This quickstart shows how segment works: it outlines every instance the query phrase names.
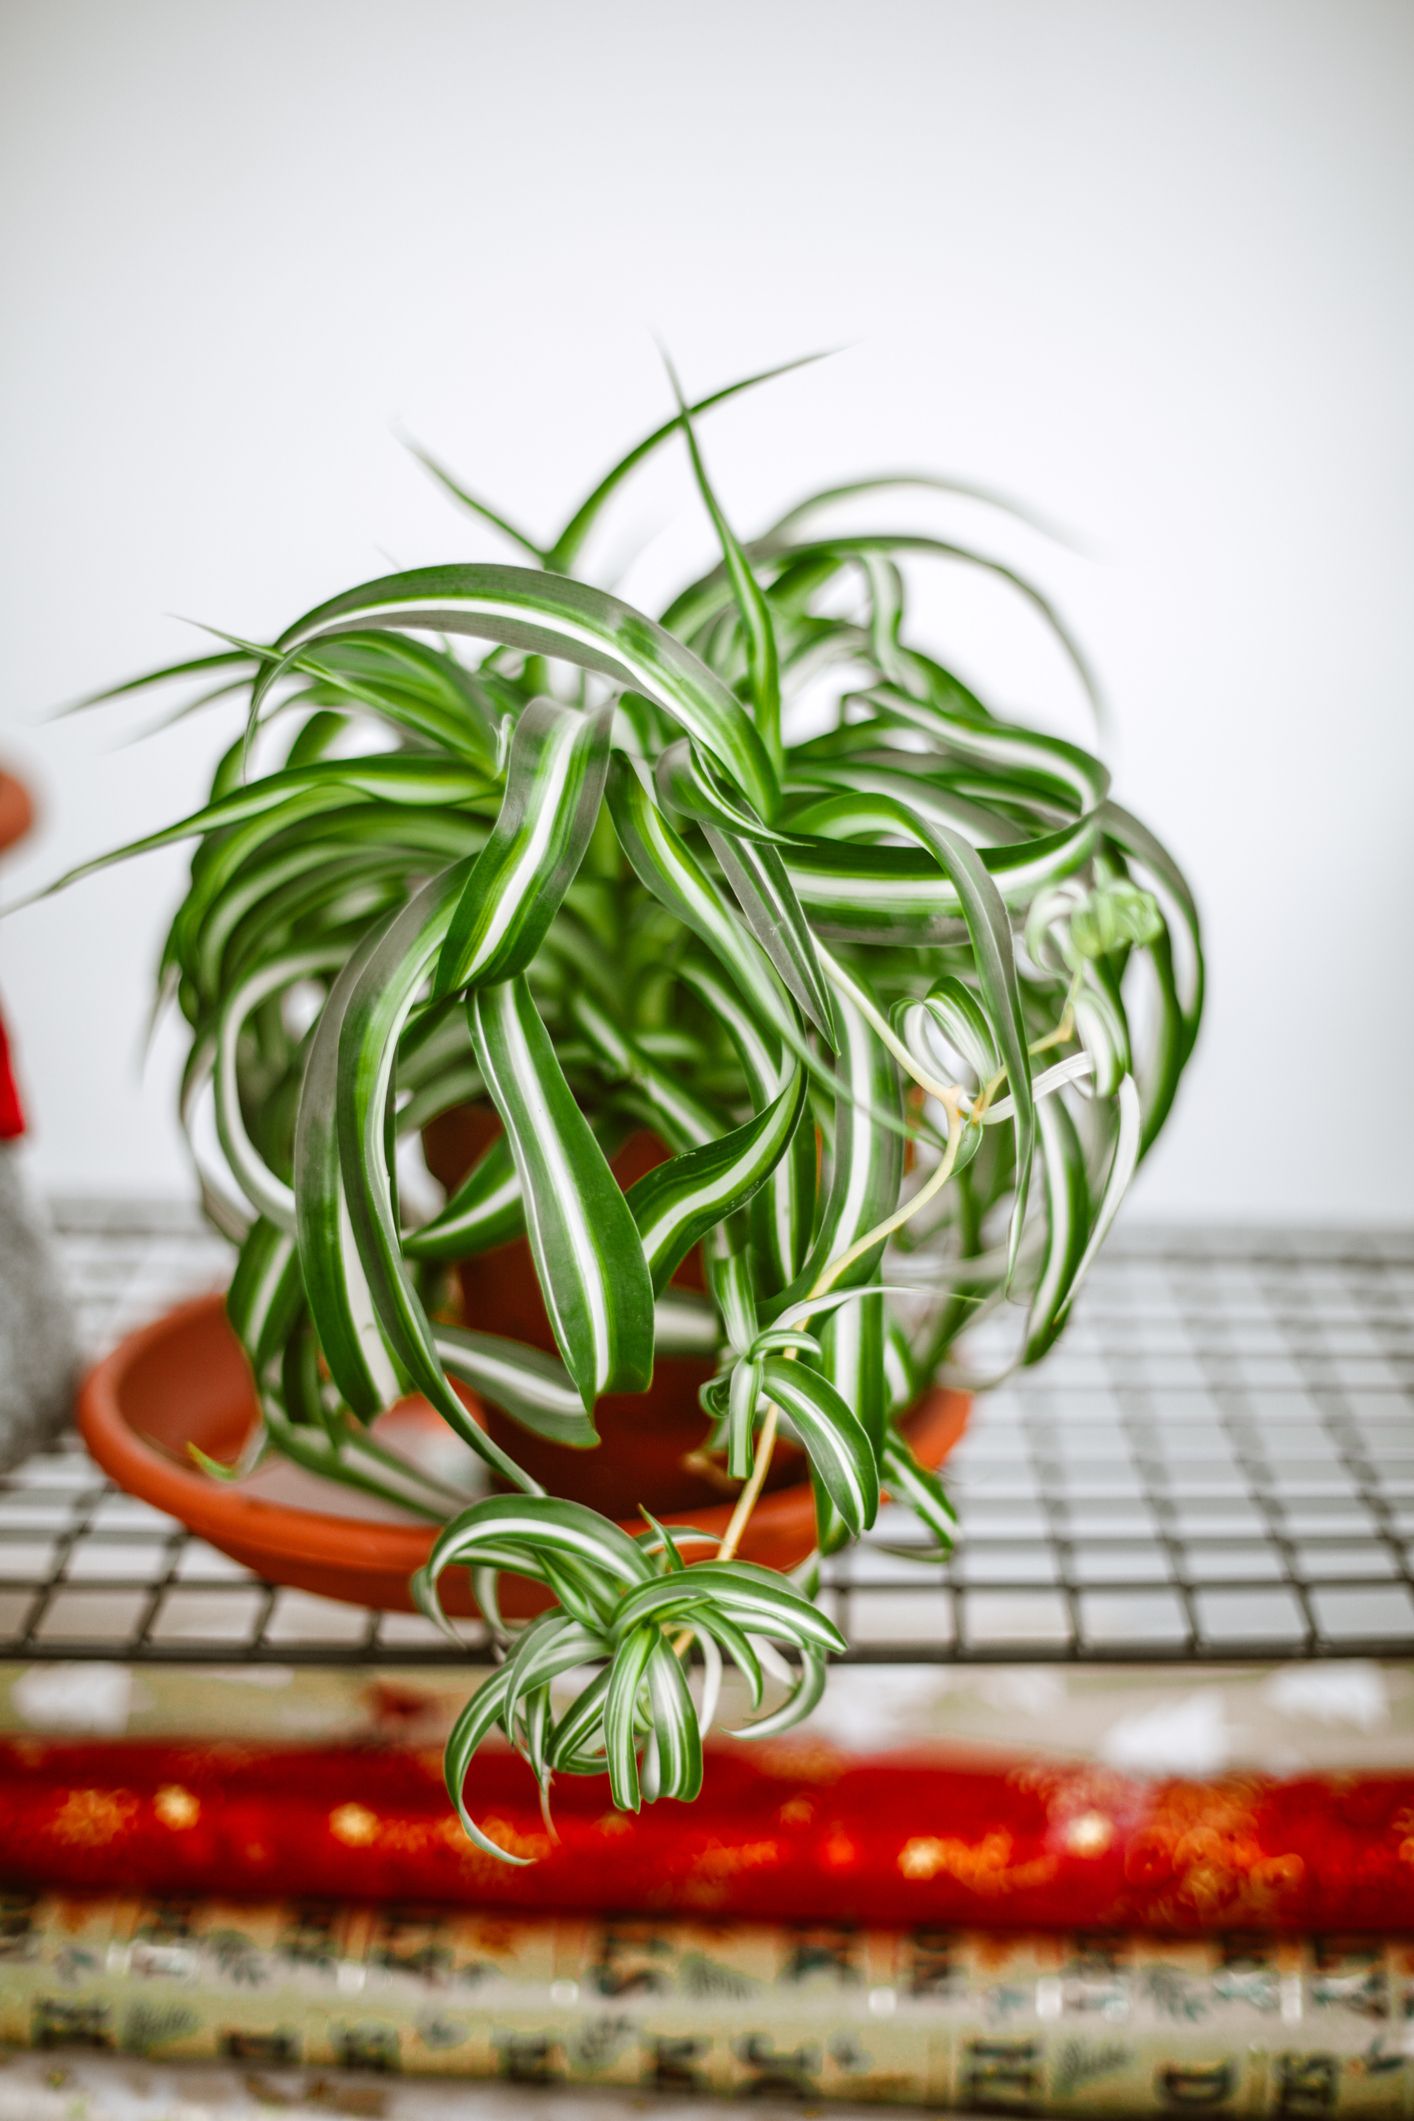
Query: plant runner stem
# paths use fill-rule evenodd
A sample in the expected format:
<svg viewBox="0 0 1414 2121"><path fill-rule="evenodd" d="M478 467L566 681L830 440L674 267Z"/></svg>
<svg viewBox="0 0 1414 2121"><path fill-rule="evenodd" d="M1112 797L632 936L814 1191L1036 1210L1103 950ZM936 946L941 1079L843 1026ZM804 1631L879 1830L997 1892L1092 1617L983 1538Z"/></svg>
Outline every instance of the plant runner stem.
<svg viewBox="0 0 1414 2121"><path fill-rule="evenodd" d="M1074 1008L1083 976L1082 968L1076 970L1068 988L1060 1019L1052 1031L1030 1043L1028 1053L1033 1057L1070 1040L1074 1032ZM984 1121L986 1113L1008 1075L1008 1068L1003 1065L982 1089L973 1107L973 1116L979 1124Z"/></svg>
<svg viewBox="0 0 1414 2121"><path fill-rule="evenodd" d="M778 1432L778 1413L775 1405L769 1405L762 1425L751 1474L741 1490L716 1558L726 1562L735 1556L769 1471ZM788 1360L795 1351L788 1351Z"/></svg>
<svg viewBox="0 0 1414 2121"><path fill-rule="evenodd" d="M828 1262L817 1278L806 1300L823 1297L854 1262L892 1235L941 1190L953 1172L962 1135L961 1099L955 1089L946 1089L940 1096L949 1116L947 1145L936 1169L911 1200ZM741 1491L717 1555L718 1561L734 1558L768 1475L778 1433L778 1409L770 1404L763 1422L752 1472ZM787 1351L786 1360L794 1359L794 1349Z"/></svg>
<svg viewBox="0 0 1414 2121"><path fill-rule="evenodd" d="M807 1300L823 1297L856 1261L895 1234L941 1191L953 1174L962 1138L965 1100L958 1088L922 1074L907 1049L823 948L820 956L827 976L866 1012L875 1028L924 1090L944 1105L948 1119L946 1146L937 1167L912 1198L827 1263L811 1288ZM778 1408L769 1404L762 1426L751 1474L741 1489L715 1558L726 1562L736 1555L768 1476L779 1431ZM1074 1001L1080 974L1075 975L1056 1029L1031 1044L1029 1051L1034 1055L1069 1040L1073 1033ZM979 1124L1006 1076L1005 1068L987 1084L966 1116ZM674 1649L681 1658L693 1641L693 1631L685 1628L674 1641ZM793 1359L795 1351L789 1350L785 1359Z"/></svg>

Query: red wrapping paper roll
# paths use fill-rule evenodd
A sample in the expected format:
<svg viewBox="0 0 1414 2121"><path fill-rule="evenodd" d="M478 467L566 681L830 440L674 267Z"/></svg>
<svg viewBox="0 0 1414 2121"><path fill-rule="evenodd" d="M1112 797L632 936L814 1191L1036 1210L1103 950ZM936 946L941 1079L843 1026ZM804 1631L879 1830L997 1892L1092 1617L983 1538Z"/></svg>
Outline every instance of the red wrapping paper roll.
<svg viewBox="0 0 1414 2121"><path fill-rule="evenodd" d="M0 1015L0 1142L19 1138L25 1131L24 1115L14 1075L3 1015Z"/></svg>
<svg viewBox="0 0 1414 2121"><path fill-rule="evenodd" d="M1248 1926L1289 1931L1414 1931L1414 1776L1141 1782L1090 1766L950 1764L906 1753L865 1761L808 1743L712 1747L703 1797L692 1806L660 1802L632 1820L613 1810L602 1779L565 1778L553 1790L554 1842L546 1830L529 1770L509 1752L488 1747L474 1765L467 1792L473 1816L510 1850L539 1859L525 1868L498 1864L469 1845L449 1808L437 1754L390 1749L340 1750L0 1740L0 1873L9 1883L168 1893L311 1896L565 1912L705 1912L750 1919L1015 1928L1118 1928L1181 1936Z"/></svg>

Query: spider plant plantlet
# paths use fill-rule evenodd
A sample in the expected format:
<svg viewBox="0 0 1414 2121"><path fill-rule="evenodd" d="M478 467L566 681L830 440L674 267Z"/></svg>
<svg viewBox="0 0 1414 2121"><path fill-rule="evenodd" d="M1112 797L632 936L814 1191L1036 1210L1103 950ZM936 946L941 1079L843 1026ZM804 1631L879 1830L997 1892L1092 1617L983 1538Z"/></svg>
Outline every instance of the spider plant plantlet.
<svg viewBox="0 0 1414 2121"><path fill-rule="evenodd" d="M884 478L814 495L743 544L710 483L697 421L762 375L679 409L616 465L548 543L540 544L425 460L462 507L517 550L513 564L458 562L387 575L330 597L265 645L239 640L116 689L188 686L183 706L242 702L243 716L200 810L103 861L189 839L196 852L161 960L161 986L188 1026L182 1100L208 1212L239 1248L228 1304L260 1397L258 1446L419 1513L437 1529L415 1598L440 1623L445 1572L466 1570L501 1655L448 1741L447 1785L472 1840L514 1862L473 1820L464 1787L477 1746L499 1728L539 1777L607 1773L616 1805L696 1794L725 1663L741 1674L758 1738L807 1715L844 1640L811 1599L819 1553L788 1575L742 1557L754 1510L787 1448L813 1483L818 1553L868 1535L885 1493L923 1523L922 1567L947 1552L953 1515L940 1479L909 1447L907 1411L954 1362L958 1334L1010 1300L1014 1365L1034 1363L1056 1339L1135 1170L1165 1122L1199 1027L1203 974L1198 919L1184 876L1152 833L1111 799L1105 766L1079 746L996 714L906 627L906 571L940 560L999 574L1078 653L1041 593L1000 562L947 539L827 528L841 502L881 504L900 485L979 498L942 480ZM535 1447L594 1448L598 1407L649 1388L657 1358L706 1358L700 1460L734 1502L724 1535L658 1520L644 1491L638 1531L538 1479L521 1461ZM655 619L594 584L582 557L604 511L639 464L676 443L706 510L720 557ZM538 1346L457 1313L447 1278L456 1262L467 1286L511 1242L524 1244L549 1329ZM370 1424L407 1392L420 1393L485 1467L480 1493L397 1454ZM471 1106L486 1119L479 1149L436 1210L413 1211L402 1178L425 1130ZM502 1616L504 1578L528 1578L545 1609L519 1625ZM625 1182L614 1168L625 1140L649 1129L657 1160Z"/></svg>

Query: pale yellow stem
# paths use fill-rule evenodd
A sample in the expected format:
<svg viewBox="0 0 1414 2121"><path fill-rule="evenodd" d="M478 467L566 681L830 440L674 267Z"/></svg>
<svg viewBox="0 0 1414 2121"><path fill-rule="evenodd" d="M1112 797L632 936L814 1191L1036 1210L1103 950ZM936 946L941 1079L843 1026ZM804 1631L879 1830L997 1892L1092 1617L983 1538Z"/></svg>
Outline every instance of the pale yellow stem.
<svg viewBox="0 0 1414 2121"><path fill-rule="evenodd" d="M776 1406L769 1404L758 1438L752 1472L741 1490L716 1557L717 1561L727 1561L735 1556L770 1469L778 1430L778 1416ZM794 1351L788 1351L788 1360Z"/></svg>
<svg viewBox="0 0 1414 2121"><path fill-rule="evenodd" d="M907 1074L929 1094L944 1102L949 1098L956 1087L926 1072L886 1019L845 970L817 940L817 955L826 977L851 1001Z"/></svg>
<svg viewBox="0 0 1414 2121"><path fill-rule="evenodd" d="M715 1558L720 1563L734 1558L770 1469L778 1428L777 1408L769 1404L758 1440L751 1474L742 1487ZM689 1626L676 1635L672 1647L679 1660L685 1657L694 1640L694 1630Z"/></svg>
<svg viewBox="0 0 1414 2121"><path fill-rule="evenodd" d="M1028 1053L1033 1057L1070 1040L1074 1033L1074 1007L1083 975L1083 969L1074 975L1067 993L1060 1019L1053 1030L1029 1044ZM1007 1077L1009 1071L1005 1064L983 1088L972 1108L972 1117L978 1124L982 1123L990 1106Z"/></svg>
<svg viewBox="0 0 1414 2121"><path fill-rule="evenodd" d="M891 1237L938 1194L951 1177L959 1150L962 1134L961 1101L956 1091L949 1091L943 1099L948 1113L948 1137L944 1152L936 1169L912 1197L889 1216L861 1236L849 1247L826 1264L806 1298L806 1302L823 1297L849 1268L881 1242Z"/></svg>
<svg viewBox="0 0 1414 2121"><path fill-rule="evenodd" d="M959 1096L954 1086L940 1086L938 1093L947 1110L949 1126L948 1141L937 1168L909 1201L825 1265L811 1290L810 1298L822 1298L857 1260L893 1234L943 1189L954 1168L962 1135L962 1119ZM718 1560L730 1560L736 1553L769 1473L778 1431L778 1410L769 1404L759 1437L752 1472L740 1492L717 1555ZM688 1630L677 1641L680 1654L692 1637ZM789 1350L785 1359L793 1359L795 1351Z"/></svg>

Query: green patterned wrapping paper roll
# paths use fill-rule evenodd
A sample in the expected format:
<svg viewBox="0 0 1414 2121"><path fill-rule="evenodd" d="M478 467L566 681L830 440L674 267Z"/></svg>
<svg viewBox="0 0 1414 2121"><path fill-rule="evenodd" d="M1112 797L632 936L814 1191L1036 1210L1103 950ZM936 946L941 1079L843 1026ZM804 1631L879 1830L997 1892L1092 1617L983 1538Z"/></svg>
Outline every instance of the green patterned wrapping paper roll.
<svg viewBox="0 0 1414 2121"><path fill-rule="evenodd" d="M1414 1944L1354 1938L1284 1942L1245 1935L1182 1944L1087 1935L994 1937L977 1933L868 1931L567 1918L535 1921L465 1912L15 1895L4 1901L0 1938L0 2040L13 2047L87 2047L149 2058L368 2069L375 2072L939 2105L1000 2114L1414 2115L1414 2061L1404 2047L1414 2001Z"/></svg>

